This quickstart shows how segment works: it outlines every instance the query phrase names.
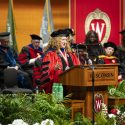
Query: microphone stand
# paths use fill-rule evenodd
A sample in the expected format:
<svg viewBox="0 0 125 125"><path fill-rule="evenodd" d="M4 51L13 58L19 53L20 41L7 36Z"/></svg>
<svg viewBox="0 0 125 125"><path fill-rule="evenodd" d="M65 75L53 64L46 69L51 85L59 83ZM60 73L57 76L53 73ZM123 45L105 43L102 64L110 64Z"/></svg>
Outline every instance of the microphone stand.
<svg viewBox="0 0 125 125"><path fill-rule="evenodd" d="M79 49L77 44L76 46L76 52L79 59Z"/></svg>
<svg viewBox="0 0 125 125"><path fill-rule="evenodd" d="M95 66L93 65L88 66L90 67L91 70L92 68L92 125L94 125L94 84L95 80L94 75L94 70Z"/></svg>

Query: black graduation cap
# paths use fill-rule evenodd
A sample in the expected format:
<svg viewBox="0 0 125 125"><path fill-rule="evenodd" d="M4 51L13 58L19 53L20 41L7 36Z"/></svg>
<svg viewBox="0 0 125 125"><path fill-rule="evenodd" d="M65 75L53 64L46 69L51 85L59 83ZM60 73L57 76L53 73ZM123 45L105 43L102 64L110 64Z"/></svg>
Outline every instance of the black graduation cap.
<svg viewBox="0 0 125 125"><path fill-rule="evenodd" d="M51 37L63 37L63 36L67 37L68 36L68 32L67 34L66 30L60 29L51 33Z"/></svg>
<svg viewBox="0 0 125 125"><path fill-rule="evenodd" d="M78 44L77 47L78 49L87 50L87 49L86 45L82 44Z"/></svg>
<svg viewBox="0 0 125 125"><path fill-rule="evenodd" d="M68 33L66 34L74 36L75 34L74 30L71 28L65 28L67 29L63 29Z"/></svg>
<svg viewBox="0 0 125 125"><path fill-rule="evenodd" d="M35 34L32 34L30 35L32 40L41 40L43 39L39 36Z"/></svg>
<svg viewBox="0 0 125 125"><path fill-rule="evenodd" d="M0 35L0 40L10 39L9 38L10 32L1 32Z"/></svg>
<svg viewBox="0 0 125 125"><path fill-rule="evenodd" d="M104 43L103 47L104 45L104 48L110 47L114 48L114 51L118 50L117 49L117 47L115 43L108 41L110 42Z"/></svg>
<svg viewBox="0 0 125 125"><path fill-rule="evenodd" d="M125 29L123 30L120 32L119 31L120 34L125 36Z"/></svg>

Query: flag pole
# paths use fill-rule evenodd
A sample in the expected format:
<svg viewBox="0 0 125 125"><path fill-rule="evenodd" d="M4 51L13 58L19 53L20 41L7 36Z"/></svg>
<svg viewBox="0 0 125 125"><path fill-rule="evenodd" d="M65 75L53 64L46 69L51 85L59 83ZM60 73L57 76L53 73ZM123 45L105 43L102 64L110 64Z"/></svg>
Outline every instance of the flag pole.
<svg viewBox="0 0 125 125"><path fill-rule="evenodd" d="M55 31L54 30L54 27L52 15L51 7L50 0L46 0L45 3L43 12L42 23L40 30L40 35L43 39L43 44L40 46L45 47L47 45L50 37L51 32Z"/></svg>
<svg viewBox="0 0 125 125"><path fill-rule="evenodd" d="M48 24L48 31L50 34L51 30L50 23L49 10L48 0L46 0L46 4L47 12Z"/></svg>
<svg viewBox="0 0 125 125"><path fill-rule="evenodd" d="M8 29L6 29L9 33L10 31L10 45L13 49L14 47L14 50L18 51L16 40L15 31L15 24L14 20L13 7L13 0L9 0L8 11L8 16L7 23L7 27L6 28Z"/></svg>

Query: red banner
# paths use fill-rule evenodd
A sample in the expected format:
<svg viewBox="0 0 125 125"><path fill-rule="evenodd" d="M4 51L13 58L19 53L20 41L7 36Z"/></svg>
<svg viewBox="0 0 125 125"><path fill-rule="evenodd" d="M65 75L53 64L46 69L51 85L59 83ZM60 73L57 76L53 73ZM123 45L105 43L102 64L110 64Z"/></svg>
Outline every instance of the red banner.
<svg viewBox="0 0 125 125"><path fill-rule="evenodd" d="M76 35L76 43L82 43L84 42L86 33L91 29L96 31L98 34L100 42L105 43L103 42L111 41L116 42L114 43L119 44L120 42L120 36L119 31L121 30L122 18L122 6L123 0L93 0L95 1L89 0L70 0L70 7L71 27L75 29Z"/></svg>

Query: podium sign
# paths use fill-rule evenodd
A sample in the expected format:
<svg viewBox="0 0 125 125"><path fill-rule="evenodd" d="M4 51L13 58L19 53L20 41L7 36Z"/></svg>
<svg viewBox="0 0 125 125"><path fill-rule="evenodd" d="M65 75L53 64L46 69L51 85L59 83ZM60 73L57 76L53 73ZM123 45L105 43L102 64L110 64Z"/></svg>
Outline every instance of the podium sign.
<svg viewBox="0 0 125 125"><path fill-rule="evenodd" d="M91 67L86 65L87 66L75 66L71 68L59 75L59 79L60 81L63 85L72 86L78 86L85 87L87 88L86 92L85 103L85 115L88 117L92 117L92 84L92 71ZM108 99L107 86L110 85L116 85L118 82L118 65L116 64L112 65L110 64L106 65L108 64L101 65L99 64L94 66L94 85L94 94L96 97L97 99L97 95L101 96L102 100L104 100L100 102L103 103L108 104ZM79 91L78 92L79 94Z"/></svg>
<svg viewBox="0 0 125 125"><path fill-rule="evenodd" d="M88 86L92 86L92 69L88 66L73 66L75 67L71 68L68 70L59 75L60 82L64 83L62 84L64 85L79 86L83 86L87 87ZM99 65L95 65L94 71L95 77L94 75L95 81L95 86L96 86L113 85L117 83L118 79L118 66L116 65L104 64L106 65L101 65L97 64Z"/></svg>

